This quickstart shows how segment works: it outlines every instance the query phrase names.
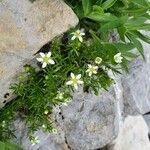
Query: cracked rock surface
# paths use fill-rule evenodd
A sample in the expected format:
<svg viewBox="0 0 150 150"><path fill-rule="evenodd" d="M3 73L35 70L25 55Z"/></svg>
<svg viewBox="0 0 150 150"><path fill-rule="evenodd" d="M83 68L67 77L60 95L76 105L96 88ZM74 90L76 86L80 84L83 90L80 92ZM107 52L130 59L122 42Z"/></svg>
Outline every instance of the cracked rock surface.
<svg viewBox="0 0 150 150"><path fill-rule="evenodd" d="M35 134L40 140L39 144L32 146L31 143L26 136L27 132L26 126L25 126L23 121L19 119L15 120L14 125L16 132L17 142L21 144L25 150L95 150L101 148L110 143L117 137L119 130L127 135L128 130L124 127L128 122L132 123L133 131L130 129L131 137L136 134L134 126L134 122L138 122L139 127L142 120L141 118L126 118L129 114L133 115L149 113L150 111L150 53L148 44L144 44L146 60L146 62L141 58L136 59L131 65L130 74L117 77L115 76L116 84L110 87L108 91L101 90L99 97L89 93L83 93L81 90L74 94L73 101L66 106L58 107L54 108L53 115L56 121L57 134L44 133L40 130L35 133ZM32 3L28 0L2 0L0 3L0 43L0 108L12 98L9 90L8 90L11 83L15 81L16 77L22 70L23 65L30 62L34 58L34 54L45 44L58 35L64 32L78 23L78 19L71 9L61 0L38 0ZM124 147L128 144L135 144L133 138L129 141L127 137L121 136L120 144ZM147 126L146 128L144 123L142 126L144 131L140 134L148 134ZM149 124L149 115L146 116L147 124ZM145 142L149 142L144 138ZM149 146L148 149L141 149L144 150L149 150Z"/></svg>
<svg viewBox="0 0 150 150"><path fill-rule="evenodd" d="M128 75L124 75L122 78L123 95L124 103L124 111L125 115L131 114L130 115L144 114L150 112L150 53L149 48L150 50L150 44L143 43L145 52L145 56L146 60L145 61L141 58L137 58L131 65L130 73ZM149 35L150 35L150 33L146 33Z"/></svg>
<svg viewBox="0 0 150 150"><path fill-rule="evenodd" d="M9 89L11 83L15 82L16 76L22 71L23 67L26 63L30 63L30 61L34 59L34 54L44 45L51 40L56 36L61 34L69 29L69 28L74 26L78 23L78 19L71 9L61 0L38 0L32 3L28 0L2 0L0 3L0 107L3 107L8 101L12 99L12 96Z"/></svg>
<svg viewBox="0 0 150 150"><path fill-rule="evenodd" d="M129 75L126 75L115 77L116 83L107 91L101 91L99 97L89 93L84 93L80 90L74 94L74 100L67 105L69 106L56 107L53 114L55 118L58 131L57 135L45 133L39 131L35 134L40 138L40 143L34 146L32 146L30 142L26 137L26 133L24 128L19 130L24 134L17 134L18 140L23 146L25 150L95 150L113 142L118 140L116 138L118 134L122 134L119 132L125 132L127 129L124 128L125 124L131 120L130 122L133 123L137 121L137 126L140 126L139 120L143 120L142 116L139 118L130 117L129 119L126 119L126 116L130 115L134 115L148 113L144 116L147 122L148 126L150 126L149 121L149 113L150 111L149 106L150 98L149 94L150 84L149 76L150 72L149 57L150 56L149 45L144 44L145 50L146 62L144 62L142 58L139 58L133 62ZM126 139L123 138L121 143L118 141L121 145L127 143L129 147L136 147L134 140L126 137ZM143 138L146 133L148 138L148 131L144 121L143 126L143 133L141 133ZM131 138L134 133L134 129L138 129L133 127L130 131L131 135ZM144 137L144 142L148 143L147 139ZM136 142L138 144L142 144L137 141ZM138 132L135 133L139 136ZM16 125L20 125L17 122ZM149 150L148 148L143 150Z"/></svg>
<svg viewBox="0 0 150 150"><path fill-rule="evenodd" d="M121 129L116 140L115 141L114 145L109 148L108 150L149 150L150 148L150 142L148 138L148 127L146 123L141 115L137 115L139 116L128 116L125 120Z"/></svg>
<svg viewBox="0 0 150 150"><path fill-rule="evenodd" d="M57 134L49 134L38 131L35 135L39 137L40 143L34 146L33 147L30 142L26 137L23 133L21 137L17 135L19 142L24 146L25 150L71 150L94 150L104 146L109 143L114 139L118 132L118 118L114 96L110 92L102 91L100 95L98 96L91 94L84 93L80 91L74 95L74 100L67 105L69 106L63 106L59 108L54 108L54 114L56 121L58 132ZM17 123L15 123L15 128L19 128ZM24 130L21 126L20 131Z"/></svg>

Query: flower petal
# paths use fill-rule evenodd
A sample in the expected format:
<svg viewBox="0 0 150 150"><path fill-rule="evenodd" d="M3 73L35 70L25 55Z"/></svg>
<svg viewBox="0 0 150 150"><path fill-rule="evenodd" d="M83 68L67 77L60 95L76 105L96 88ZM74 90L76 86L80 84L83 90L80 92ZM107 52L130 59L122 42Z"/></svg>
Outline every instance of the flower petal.
<svg viewBox="0 0 150 150"><path fill-rule="evenodd" d="M51 52L48 52L47 55L48 59L51 55Z"/></svg>
<svg viewBox="0 0 150 150"><path fill-rule="evenodd" d="M90 72L89 68L88 70L87 68L86 72Z"/></svg>
<svg viewBox="0 0 150 150"><path fill-rule="evenodd" d="M78 80L78 84L83 84L84 82L80 80Z"/></svg>
<svg viewBox="0 0 150 150"><path fill-rule="evenodd" d="M80 42L83 42L83 39L80 35L78 38Z"/></svg>
<svg viewBox="0 0 150 150"><path fill-rule="evenodd" d="M75 34L74 36L72 36L71 40L75 40L76 38Z"/></svg>
<svg viewBox="0 0 150 150"><path fill-rule="evenodd" d="M83 32L79 33L83 36L86 34Z"/></svg>
<svg viewBox="0 0 150 150"><path fill-rule="evenodd" d="M42 66L42 68L44 68L48 65L47 64L45 61Z"/></svg>
<svg viewBox="0 0 150 150"><path fill-rule="evenodd" d="M89 76L92 76L92 72L89 72Z"/></svg>
<svg viewBox="0 0 150 150"><path fill-rule="evenodd" d="M43 62L43 58L37 58L36 57L37 61L42 62Z"/></svg>
<svg viewBox="0 0 150 150"><path fill-rule="evenodd" d="M70 85L74 83L73 82L71 79L70 81L66 82L66 85Z"/></svg>
<svg viewBox="0 0 150 150"><path fill-rule="evenodd" d="M93 66L90 64L88 64L88 67L91 68Z"/></svg>
<svg viewBox="0 0 150 150"><path fill-rule="evenodd" d="M98 74L97 73L96 69L95 71L93 71L94 74Z"/></svg>
<svg viewBox="0 0 150 150"><path fill-rule="evenodd" d="M94 69L97 70L98 68L98 66L94 66Z"/></svg>
<svg viewBox="0 0 150 150"><path fill-rule="evenodd" d="M41 57L45 57L45 54L40 52L39 55L40 53Z"/></svg>
<svg viewBox="0 0 150 150"><path fill-rule="evenodd" d="M80 79L81 78L81 74L78 74L76 77L76 79Z"/></svg>
<svg viewBox="0 0 150 150"><path fill-rule="evenodd" d="M55 64L55 62L51 59L50 59L47 61L51 64Z"/></svg>
<svg viewBox="0 0 150 150"><path fill-rule="evenodd" d="M74 79L75 79L75 75L71 72L71 78Z"/></svg>

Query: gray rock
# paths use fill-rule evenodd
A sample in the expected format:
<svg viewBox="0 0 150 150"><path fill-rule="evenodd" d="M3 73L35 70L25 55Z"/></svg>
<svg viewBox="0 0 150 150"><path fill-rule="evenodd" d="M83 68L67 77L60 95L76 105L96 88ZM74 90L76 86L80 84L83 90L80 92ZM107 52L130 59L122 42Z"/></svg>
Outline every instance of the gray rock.
<svg viewBox="0 0 150 150"><path fill-rule="evenodd" d="M122 78L123 93L124 105L124 111L126 115L130 114L131 115L140 114L144 114L150 111L150 50L149 52L150 45L146 44L144 44L145 53L146 59L146 61L145 61L141 58L136 59L132 64L131 67L130 72L128 75L124 75Z"/></svg>
<svg viewBox="0 0 150 150"><path fill-rule="evenodd" d="M24 64L27 63L34 58L34 54L45 44L51 40L56 36L61 34L78 23L78 19L71 9L61 0L38 0L32 3L28 0L2 0L0 3L0 21L1 19L0 28L0 86L0 107L4 106L4 102L5 103L12 99L9 88L11 83L15 81L16 75L21 72Z"/></svg>
<svg viewBox="0 0 150 150"><path fill-rule="evenodd" d="M146 122L149 129L149 135L150 133L150 114L145 115L143 116Z"/></svg>
<svg viewBox="0 0 150 150"><path fill-rule="evenodd" d="M111 146L109 146L108 150L150 150L150 143L148 137L148 128L142 116L128 116L125 120L123 125L120 131L119 132L117 139L115 140L113 145Z"/></svg>
<svg viewBox="0 0 150 150"><path fill-rule="evenodd" d="M110 92L102 91L99 96L95 96L91 94L84 93L80 91L74 95L74 100L67 105L68 106L63 106L59 108L54 108L54 115L58 131L57 135L43 133L39 130L35 135L40 139L40 143L32 147L30 142L26 136L26 131L22 134L18 131L19 127L17 127L17 133L18 141L23 145L24 149L29 150L65 150L71 149L76 150L94 150L102 147L106 145L112 141L117 136L119 123L118 122L117 108L113 94L112 95L113 91ZM18 126L21 122L19 123L14 123ZM23 128L19 131L25 131Z"/></svg>
<svg viewBox="0 0 150 150"><path fill-rule="evenodd" d="M68 147L67 143L65 141L65 134L63 130L59 127L57 127L58 133L56 134L48 133L41 131L43 130L38 130L33 136L38 138L39 142L38 144L34 145L33 146L27 136L27 129L25 125L24 121L18 118L18 120L17 118L13 124L13 128L16 129L15 136L18 138L13 141L21 145L24 150L56 150L69 150Z"/></svg>
<svg viewBox="0 0 150 150"><path fill-rule="evenodd" d="M113 140L117 134L118 128L118 116L116 111L117 107L113 96L110 92L102 91L101 91L100 95L96 96L92 94L84 94L81 92L76 95L75 96L73 102L67 107L63 107L62 110L62 114L64 118L64 119L61 124L63 125L63 129L65 132L68 143L72 149L79 150L92 150L103 147L104 146Z"/></svg>

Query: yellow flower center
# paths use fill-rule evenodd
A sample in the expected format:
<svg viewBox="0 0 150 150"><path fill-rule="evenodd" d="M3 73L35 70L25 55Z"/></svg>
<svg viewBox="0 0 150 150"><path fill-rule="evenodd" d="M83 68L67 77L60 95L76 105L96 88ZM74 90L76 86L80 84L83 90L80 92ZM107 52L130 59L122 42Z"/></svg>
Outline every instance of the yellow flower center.
<svg viewBox="0 0 150 150"><path fill-rule="evenodd" d="M81 37L80 32L76 32L75 35L76 37L80 37L80 35Z"/></svg>
<svg viewBox="0 0 150 150"><path fill-rule="evenodd" d="M88 70L90 70L90 72L94 72L96 70L92 67Z"/></svg>
<svg viewBox="0 0 150 150"><path fill-rule="evenodd" d="M73 80L72 78L73 84L77 84L78 83L78 79L74 78Z"/></svg>
<svg viewBox="0 0 150 150"><path fill-rule="evenodd" d="M45 56L43 59L44 62L48 64L49 62L48 63L49 57Z"/></svg>

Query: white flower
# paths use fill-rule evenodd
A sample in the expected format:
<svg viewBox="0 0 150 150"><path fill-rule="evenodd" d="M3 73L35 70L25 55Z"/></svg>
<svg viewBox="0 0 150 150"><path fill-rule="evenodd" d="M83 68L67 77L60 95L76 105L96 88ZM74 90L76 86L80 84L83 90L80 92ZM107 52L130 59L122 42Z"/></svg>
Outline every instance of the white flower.
<svg viewBox="0 0 150 150"><path fill-rule="evenodd" d="M78 85L83 84L83 81L80 80L81 76L81 74L76 75L76 77L72 72L71 75L71 80L67 82L66 81L66 85L70 85L75 86L73 87L77 90L78 89Z"/></svg>
<svg viewBox="0 0 150 150"><path fill-rule="evenodd" d="M34 145L39 143L39 141L38 137L33 138L31 140L32 146L34 146Z"/></svg>
<svg viewBox="0 0 150 150"><path fill-rule="evenodd" d="M97 74L98 66L93 66L95 65L88 64L88 69L85 71L89 73L89 77L90 76L93 74Z"/></svg>
<svg viewBox="0 0 150 150"><path fill-rule="evenodd" d="M74 39L78 38L80 42L83 42L83 38L81 37L85 35L85 34L82 30L78 30L70 34L73 34L72 38L70 39L72 40L76 40Z"/></svg>
<svg viewBox="0 0 150 150"><path fill-rule="evenodd" d="M52 133L57 134L58 130L57 132L57 129L53 128L52 131Z"/></svg>
<svg viewBox="0 0 150 150"><path fill-rule="evenodd" d="M102 58L98 57L96 57L95 62L96 64L100 64L102 62Z"/></svg>
<svg viewBox="0 0 150 150"><path fill-rule="evenodd" d="M6 126L6 122L4 121L2 121L2 125L0 126L5 127Z"/></svg>
<svg viewBox="0 0 150 150"><path fill-rule="evenodd" d="M45 110L44 113L45 114L47 115L49 112L48 110Z"/></svg>
<svg viewBox="0 0 150 150"><path fill-rule="evenodd" d="M44 123L42 126L43 129L46 129L46 125Z"/></svg>
<svg viewBox="0 0 150 150"><path fill-rule="evenodd" d="M51 56L51 52L46 53L48 54L40 53L41 57L42 58L37 58L37 60L43 64L42 67L43 68L44 68L49 64L54 64L56 63L52 60Z"/></svg>
<svg viewBox="0 0 150 150"><path fill-rule="evenodd" d="M114 61L117 63L122 63L123 56L122 58L121 53L117 53L114 57Z"/></svg>
<svg viewBox="0 0 150 150"><path fill-rule="evenodd" d="M150 15L150 11L145 12L149 15Z"/></svg>
<svg viewBox="0 0 150 150"><path fill-rule="evenodd" d="M56 99L58 99L62 100L64 97L64 92L62 92L58 91L57 94Z"/></svg>

